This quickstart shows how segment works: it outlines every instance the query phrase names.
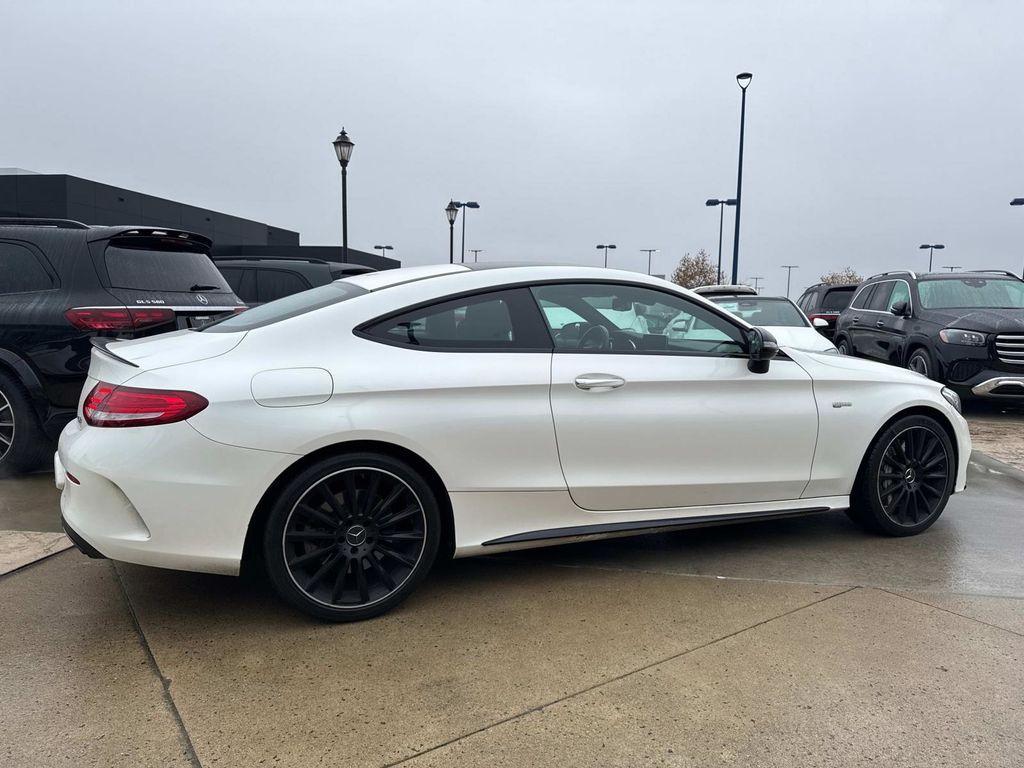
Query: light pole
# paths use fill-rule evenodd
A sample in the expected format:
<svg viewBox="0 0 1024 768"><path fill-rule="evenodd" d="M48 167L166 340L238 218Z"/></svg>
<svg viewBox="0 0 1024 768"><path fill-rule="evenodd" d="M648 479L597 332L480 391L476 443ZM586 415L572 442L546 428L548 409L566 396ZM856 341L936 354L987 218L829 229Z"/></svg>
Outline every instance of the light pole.
<svg viewBox="0 0 1024 768"><path fill-rule="evenodd" d="M469 249L472 254L473 252L474 256L474 262L475 264L478 260L478 254L484 250L485 249Z"/></svg>
<svg viewBox="0 0 1024 768"><path fill-rule="evenodd" d="M382 259L386 258L385 251L390 251L394 250L393 246L389 245L375 245L374 248L376 250L380 250Z"/></svg>
<svg viewBox="0 0 1024 768"><path fill-rule="evenodd" d="M1024 198L1013 198L1010 203L1011 206L1024 206ZM1024 278L1024 269L1022 269L1022 278Z"/></svg>
<svg viewBox="0 0 1024 768"><path fill-rule="evenodd" d="M648 270L647 274L650 275L652 267L651 260L652 262L652 253L661 251L658 249L640 249L640 251L648 254Z"/></svg>
<svg viewBox="0 0 1024 768"><path fill-rule="evenodd" d="M951 273L962 267L960 265L950 266L945 265L941 268L948 269Z"/></svg>
<svg viewBox="0 0 1024 768"><path fill-rule="evenodd" d="M787 270L787 282L786 297L789 298L790 294L791 273L794 268L799 268L799 265L781 265L781 267Z"/></svg>
<svg viewBox="0 0 1024 768"><path fill-rule="evenodd" d="M742 200L742 179L745 118L745 104L746 90L752 79L752 74L748 72L742 72L736 76L736 80L741 90L741 113L739 147L737 185L737 190L735 198L736 206L733 252L732 283L736 284L738 277L738 266L741 206Z"/></svg>
<svg viewBox="0 0 1024 768"><path fill-rule="evenodd" d="M933 267L933 254L934 250L941 250L945 248L944 244L923 244L919 246L919 249L929 249L929 266L928 271L931 272Z"/></svg>
<svg viewBox="0 0 1024 768"><path fill-rule="evenodd" d="M754 288L756 293L759 293L759 282L765 278L762 276L753 276L748 278L754 282Z"/></svg>
<svg viewBox="0 0 1024 768"><path fill-rule="evenodd" d="M461 248L461 262L465 264L465 240L466 214L463 210ZM478 203L474 201L464 202L464 203L455 201L457 206L464 209L467 208L477 209L480 207Z"/></svg>
<svg viewBox="0 0 1024 768"><path fill-rule="evenodd" d="M724 226L724 206L736 206L738 200L732 199L721 200L719 199L709 199L705 202L707 207L713 207L718 206L720 209L720 223L718 253L717 281L720 285L723 281L722 266L723 224Z"/></svg>
<svg viewBox="0 0 1024 768"><path fill-rule="evenodd" d="M450 263L454 264L454 226L459 210L459 204L452 200L451 199L445 210L446 216L450 226Z"/></svg>
<svg viewBox="0 0 1024 768"><path fill-rule="evenodd" d="M342 234L343 262L348 262L347 208L347 169L354 144L343 127L341 131L332 143L341 167L342 183L342 220L343 230Z"/></svg>
<svg viewBox="0 0 1024 768"><path fill-rule="evenodd" d="M616 244L600 244L595 247L599 250L604 249L604 267L607 268L608 264L608 249L616 249Z"/></svg>

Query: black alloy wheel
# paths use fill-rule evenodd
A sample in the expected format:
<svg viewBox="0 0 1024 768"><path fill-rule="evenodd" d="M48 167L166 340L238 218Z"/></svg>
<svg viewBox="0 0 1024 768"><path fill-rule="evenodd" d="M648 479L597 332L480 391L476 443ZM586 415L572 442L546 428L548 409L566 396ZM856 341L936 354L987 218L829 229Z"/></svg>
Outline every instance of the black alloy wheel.
<svg viewBox="0 0 1024 768"><path fill-rule="evenodd" d="M837 350L840 355L849 355L850 353L848 343L845 339L841 339L837 344Z"/></svg>
<svg viewBox="0 0 1024 768"><path fill-rule="evenodd" d="M916 534L931 526L941 514L952 492L957 470L952 442L942 425L932 416L912 415L898 420L882 432L873 443L851 498L851 517L870 530L896 536Z"/></svg>
<svg viewBox="0 0 1024 768"><path fill-rule="evenodd" d="M43 433L32 407L28 393L19 381L0 370L0 476L29 472L42 466L52 457L54 448L52 441Z"/></svg>
<svg viewBox="0 0 1024 768"><path fill-rule="evenodd" d="M385 456L363 455L330 460L302 473L283 493L270 518L264 541L268 570L278 592L293 605L318 617L339 621L363 619L387 611L407 596L431 567L439 545L439 511L431 489L416 472L403 463Z"/></svg>
<svg viewBox="0 0 1024 768"><path fill-rule="evenodd" d="M925 348L917 348L910 356L907 361L907 368L928 378L933 378L934 367L931 360L931 356Z"/></svg>

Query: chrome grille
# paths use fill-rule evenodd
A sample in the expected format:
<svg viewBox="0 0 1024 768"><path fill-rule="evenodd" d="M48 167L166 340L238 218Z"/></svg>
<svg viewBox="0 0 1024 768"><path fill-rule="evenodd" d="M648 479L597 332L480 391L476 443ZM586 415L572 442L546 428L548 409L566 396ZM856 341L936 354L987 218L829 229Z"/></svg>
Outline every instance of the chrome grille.
<svg viewBox="0 0 1024 768"><path fill-rule="evenodd" d="M1017 365L1024 365L1024 334L1000 334L996 336L995 345L997 356L1001 362Z"/></svg>

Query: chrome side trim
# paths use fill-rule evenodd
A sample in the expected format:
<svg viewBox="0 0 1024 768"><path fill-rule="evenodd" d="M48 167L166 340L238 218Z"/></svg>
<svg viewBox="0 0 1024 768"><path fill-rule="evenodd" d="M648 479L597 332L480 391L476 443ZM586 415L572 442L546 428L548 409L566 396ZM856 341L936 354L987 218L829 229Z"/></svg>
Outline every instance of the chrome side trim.
<svg viewBox="0 0 1024 768"><path fill-rule="evenodd" d="M971 388L972 393L979 396L985 396L998 397L1006 395L993 395L992 391L997 388L1003 386L1008 386L1017 387L1021 390L1020 395L1024 396L1024 377L1009 376L991 378Z"/></svg>

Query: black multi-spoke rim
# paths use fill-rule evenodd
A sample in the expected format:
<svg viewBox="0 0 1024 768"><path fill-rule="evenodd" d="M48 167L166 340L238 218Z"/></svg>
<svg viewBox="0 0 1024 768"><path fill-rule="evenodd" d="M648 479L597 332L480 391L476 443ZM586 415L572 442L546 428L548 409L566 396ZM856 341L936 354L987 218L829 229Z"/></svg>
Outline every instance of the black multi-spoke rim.
<svg viewBox="0 0 1024 768"><path fill-rule="evenodd" d="M922 375L927 376L929 375L927 359L920 355L914 355L909 362L909 368L914 371Z"/></svg>
<svg viewBox="0 0 1024 768"><path fill-rule="evenodd" d="M356 608L376 603L399 589L412 573L421 557L426 542L426 519L421 503L409 486L395 475L376 468L361 467L343 470L322 479L308 489L294 506L285 525L283 544L287 569L296 586L311 599L331 607Z"/></svg>
<svg viewBox="0 0 1024 768"><path fill-rule="evenodd" d="M937 511L945 496L950 472L950 462L946 447L937 433L925 427L911 427L899 433L888 445L883 455L877 481L879 499L886 515L895 523L906 526L914 526L928 519Z"/></svg>
<svg viewBox="0 0 1024 768"><path fill-rule="evenodd" d="M10 450L13 444L15 427L13 412L10 402L5 395L3 391L0 391L0 461L2 461Z"/></svg>

